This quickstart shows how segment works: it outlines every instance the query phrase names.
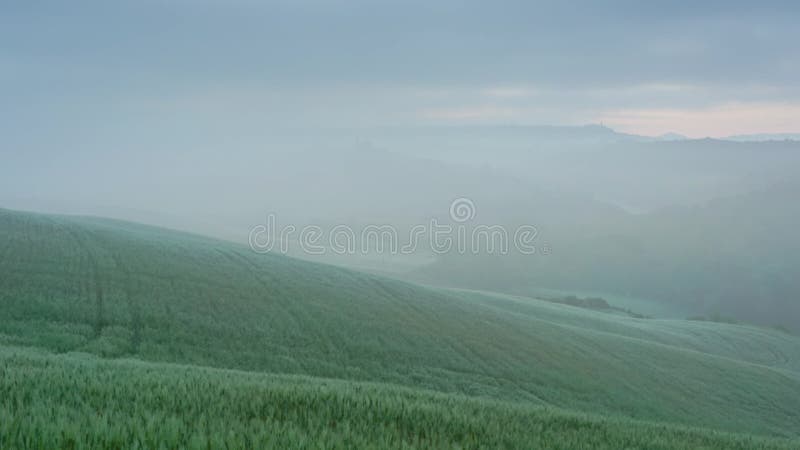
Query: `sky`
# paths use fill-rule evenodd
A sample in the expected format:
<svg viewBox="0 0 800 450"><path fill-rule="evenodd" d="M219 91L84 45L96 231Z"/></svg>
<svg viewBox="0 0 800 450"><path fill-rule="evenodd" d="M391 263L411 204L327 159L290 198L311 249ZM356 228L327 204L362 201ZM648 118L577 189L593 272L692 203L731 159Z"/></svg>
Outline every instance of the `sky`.
<svg viewBox="0 0 800 450"><path fill-rule="evenodd" d="M623 132L652 135L674 132L693 137L800 132L800 2L672 1L545 2L391 1L334 0L326 1L165 0L52 2L51 1L0 2L0 130L8 146L26 152L54 145L77 147L147 134L167 142L176 133L246 135L263 128L364 127L493 124L538 125L575 125L599 122Z"/></svg>

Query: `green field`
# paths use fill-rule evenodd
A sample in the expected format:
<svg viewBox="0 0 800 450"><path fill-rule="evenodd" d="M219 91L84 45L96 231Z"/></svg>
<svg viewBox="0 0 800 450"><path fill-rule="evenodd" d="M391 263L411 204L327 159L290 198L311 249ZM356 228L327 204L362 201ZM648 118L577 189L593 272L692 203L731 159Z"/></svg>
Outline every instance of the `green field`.
<svg viewBox="0 0 800 450"><path fill-rule="evenodd" d="M742 325L676 320L631 318L525 298L471 291L436 289L277 255L258 255L239 245L161 229L102 219L40 215L0 210L0 375L0 448L66 446L70 443L123 448L138 440L141 447L219 444L330 447L401 445L483 447L732 448L798 444L761 438L800 438L800 338L779 331ZM730 436L727 431L761 437Z"/></svg>
<svg viewBox="0 0 800 450"><path fill-rule="evenodd" d="M315 448L518 448L697 449L792 448L792 442L626 420L604 418L546 408L400 388L381 384L352 382L296 376L269 375L177 365L144 363L128 359L107 361L86 354L50 355L30 350L0 347L0 448L283 448L292 447Z"/></svg>

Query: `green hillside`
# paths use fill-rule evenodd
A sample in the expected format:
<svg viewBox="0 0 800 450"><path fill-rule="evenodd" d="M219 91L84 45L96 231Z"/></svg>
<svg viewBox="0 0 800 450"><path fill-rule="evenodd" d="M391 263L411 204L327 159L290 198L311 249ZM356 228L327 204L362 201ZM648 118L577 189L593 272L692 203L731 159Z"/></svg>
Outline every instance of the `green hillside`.
<svg viewBox="0 0 800 450"><path fill-rule="evenodd" d="M243 246L145 226L100 219L49 216L0 210L0 345L42 348L56 353L83 352L108 357L384 383L474 397L487 401L514 402L515 408L548 407L592 414L798 438L800 433L800 339L782 332L744 326L702 322L627 318L529 299L477 292L435 289L275 255L256 255ZM164 366L140 366L126 361L124 370L110 363L80 363L42 357L57 370L73 363L88 371L100 366L111 378L131 367L180 383ZM226 381L228 372L213 372Z"/></svg>
<svg viewBox="0 0 800 450"><path fill-rule="evenodd" d="M791 449L793 442L625 420L603 418L526 405L518 405L369 383L358 383L294 376L280 376L164 364L141 363L131 360L103 361L85 354L54 356L24 349L0 347L0 448L232 448L239 449L272 448L520 448L573 449L577 448L618 449Z"/></svg>

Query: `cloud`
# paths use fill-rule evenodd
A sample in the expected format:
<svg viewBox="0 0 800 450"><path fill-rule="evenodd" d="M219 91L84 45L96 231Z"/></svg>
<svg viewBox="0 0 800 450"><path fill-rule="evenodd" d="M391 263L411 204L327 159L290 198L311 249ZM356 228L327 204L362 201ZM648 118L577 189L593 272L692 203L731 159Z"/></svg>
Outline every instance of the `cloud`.
<svg viewBox="0 0 800 450"><path fill-rule="evenodd" d="M508 99L527 98L535 96L541 93L541 90L533 87L521 86L497 86L495 87L489 87L482 90L481 93L487 97L493 98Z"/></svg>
<svg viewBox="0 0 800 450"><path fill-rule="evenodd" d="M0 6L0 41L12 43L0 49L0 98L7 100L0 110L10 134L55 124L66 129L79 128L82 121L102 126L111 120L128 123L150 119L158 123L196 118L214 124L266 124L359 126L459 122L471 123L568 124L615 120L623 126L656 127L654 119L634 119L633 111L692 111L729 104L770 104L800 101L800 26L800 2L680 1L665 3L629 1L590 2L461 2L456 0L388 2L343 1L265 2L208 0L200 2L142 0L109 4L100 1L16 3ZM153 104L129 107L137 98L154 99Z"/></svg>
<svg viewBox="0 0 800 450"><path fill-rule="evenodd" d="M792 133L800 130L800 103L729 103L705 108L687 109L672 108L668 109L634 109L609 111L595 118L596 122L602 122L618 130L643 135L659 135L670 132L675 132L691 137L699 138L706 137L723 137L739 134L774 133Z"/></svg>
<svg viewBox="0 0 800 450"><path fill-rule="evenodd" d="M340 83L435 85L439 84L526 85L574 88L613 87L651 83L683 84L726 83L755 83L798 86L796 68L800 59L797 2L669 2L669 6L645 2L546 2L510 1L500 4L488 2L412 1L404 2L347 2L343 1L240 3L210 2L191 6L181 2L122 2L112 7L101 2L70 2L68 6L54 2L38 7L16 6L0 15L0 41L15 43L1 50L3 54L50 67L53 81L63 79L62 65L84 65L97 72L91 81L162 84L261 81L277 85L330 85Z"/></svg>

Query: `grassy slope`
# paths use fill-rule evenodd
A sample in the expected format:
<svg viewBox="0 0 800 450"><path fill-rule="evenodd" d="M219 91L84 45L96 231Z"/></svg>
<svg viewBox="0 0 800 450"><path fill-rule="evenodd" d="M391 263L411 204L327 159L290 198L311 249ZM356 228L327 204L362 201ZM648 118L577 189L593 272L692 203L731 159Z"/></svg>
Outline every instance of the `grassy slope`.
<svg viewBox="0 0 800 450"><path fill-rule="evenodd" d="M797 436L800 419L800 339L763 329L714 323L631 319L521 298L462 291L437 290L274 255L259 256L233 244L132 224L96 219L45 216L0 210L0 344L44 347L58 352L83 351L111 357L132 356L147 360L381 382L607 414L766 434Z"/></svg>
<svg viewBox="0 0 800 450"><path fill-rule="evenodd" d="M0 448L357 448L516 448L697 449L792 448L792 442L626 420L601 418L528 405L512 404L369 383L356 383L296 376L279 376L164 364L143 363L132 360L106 361L84 354L54 356L35 351L0 346Z"/></svg>

